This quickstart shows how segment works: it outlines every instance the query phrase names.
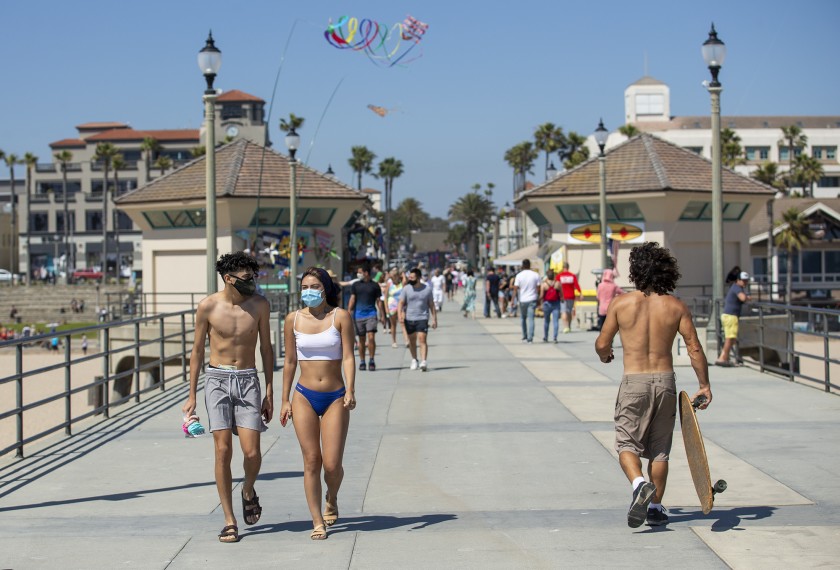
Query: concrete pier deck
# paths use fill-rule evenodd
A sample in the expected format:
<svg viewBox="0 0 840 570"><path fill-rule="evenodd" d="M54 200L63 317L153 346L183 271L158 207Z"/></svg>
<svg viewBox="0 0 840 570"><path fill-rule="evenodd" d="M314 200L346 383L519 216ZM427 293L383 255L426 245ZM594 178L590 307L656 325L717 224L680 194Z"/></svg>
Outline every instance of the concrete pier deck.
<svg viewBox="0 0 840 570"><path fill-rule="evenodd" d="M593 351L595 333L574 330L555 344L543 344L539 319L535 344L522 345L519 319L464 319L453 302L445 304L438 329L430 334L429 372L410 371L408 349L390 347L390 339L380 330L376 371L357 374L357 409L353 412L344 465L346 474L339 498L341 517L326 541L310 541L311 524L303 492L301 455L293 429L273 421L263 437L263 470L256 486L265 510L259 524L247 528L239 515L241 542L221 545L215 536L224 524L213 479L212 438L183 439L180 409L186 395L185 383L69 438L56 440L22 460L0 458L0 568L28 569L199 568L473 568L650 567L657 564L694 568L840 567L840 398L747 368L712 369L713 404L700 415L713 477L727 479L729 486L708 516L702 514L688 474L680 435L676 434L665 504L672 522L666 527L629 529L625 519L631 491L613 452L612 413L621 370L621 348L616 348L616 364L602 365ZM678 387L693 393L697 383L689 366L677 367ZM241 480L241 452L234 453L234 478Z"/></svg>

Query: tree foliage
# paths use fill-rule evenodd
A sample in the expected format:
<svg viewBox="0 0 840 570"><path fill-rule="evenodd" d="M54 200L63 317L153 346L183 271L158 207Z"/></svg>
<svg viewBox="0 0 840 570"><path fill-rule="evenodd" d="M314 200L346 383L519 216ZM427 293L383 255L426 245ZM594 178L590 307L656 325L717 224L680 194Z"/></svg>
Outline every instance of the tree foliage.
<svg viewBox="0 0 840 570"><path fill-rule="evenodd" d="M567 146L561 153L561 157L564 161L564 168L571 169L589 159L589 149L585 144L587 138L573 131L570 131L567 136Z"/></svg>
<svg viewBox="0 0 840 570"><path fill-rule="evenodd" d="M642 133L635 125L628 123L618 128L618 131L626 137L631 138Z"/></svg>
<svg viewBox="0 0 840 570"><path fill-rule="evenodd" d="M548 172L550 155L565 147L567 143L562 127L556 126L550 121L539 126L534 132L535 148L539 151L545 152L545 171Z"/></svg>
<svg viewBox="0 0 840 570"><path fill-rule="evenodd" d="M809 243L810 235L807 218L796 208L791 208L783 213L782 218L777 224L777 226L784 226L775 236L775 245L779 248L787 251L787 300L790 301L790 296L792 288L792 281L794 252L800 250Z"/></svg>
<svg viewBox="0 0 840 570"><path fill-rule="evenodd" d="M364 146L353 146L351 149L351 158L347 160L357 177L357 190L362 190L362 174L372 173L372 167L377 155Z"/></svg>
<svg viewBox="0 0 840 570"><path fill-rule="evenodd" d="M745 163L744 151L741 145L741 138L736 132L729 128L724 128L721 132L721 156L722 162L726 167L731 168Z"/></svg>
<svg viewBox="0 0 840 570"><path fill-rule="evenodd" d="M533 174L532 170L534 163L538 156L539 152L530 141L524 141L512 147L505 152L504 159L513 170L514 192L515 196L524 190L527 174Z"/></svg>
<svg viewBox="0 0 840 570"><path fill-rule="evenodd" d="M462 196L450 206L449 213L450 219L455 222L462 222L466 228L466 237L468 261L472 267L477 267L478 251L478 232L479 228L491 222L492 216L495 212L495 206L492 200L492 186L483 192L480 191L480 185L474 185L472 191Z"/></svg>

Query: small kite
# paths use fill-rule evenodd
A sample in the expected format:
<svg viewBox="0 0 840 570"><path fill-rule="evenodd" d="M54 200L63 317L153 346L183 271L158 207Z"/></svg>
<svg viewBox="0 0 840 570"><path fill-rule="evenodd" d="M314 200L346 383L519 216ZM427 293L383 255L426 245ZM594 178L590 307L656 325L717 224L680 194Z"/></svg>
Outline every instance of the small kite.
<svg viewBox="0 0 840 570"><path fill-rule="evenodd" d="M421 52L408 59L405 59L418 45L430 26L408 15L403 22L388 26L369 19L360 19L353 17L341 16L335 24L330 21L324 35L328 43L337 49L357 51L363 51L373 63L386 67L392 67L398 64L404 65L421 57Z"/></svg>
<svg viewBox="0 0 840 570"><path fill-rule="evenodd" d="M384 118L385 116L394 111L394 109L388 109L383 107L370 104L366 107L379 116Z"/></svg>

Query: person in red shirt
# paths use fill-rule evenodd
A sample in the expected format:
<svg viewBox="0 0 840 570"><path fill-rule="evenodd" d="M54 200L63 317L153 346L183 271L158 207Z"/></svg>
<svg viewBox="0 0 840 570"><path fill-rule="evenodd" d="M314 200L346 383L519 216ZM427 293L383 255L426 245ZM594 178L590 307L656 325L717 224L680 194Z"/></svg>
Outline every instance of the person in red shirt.
<svg viewBox="0 0 840 570"><path fill-rule="evenodd" d="M575 291L579 292L581 300L583 298L582 291L577 278L575 274L570 272L568 262L563 262L563 271L558 274L556 279L560 284L562 298L560 304L561 319L564 327L563 332L568 334L571 330L570 325L576 297Z"/></svg>

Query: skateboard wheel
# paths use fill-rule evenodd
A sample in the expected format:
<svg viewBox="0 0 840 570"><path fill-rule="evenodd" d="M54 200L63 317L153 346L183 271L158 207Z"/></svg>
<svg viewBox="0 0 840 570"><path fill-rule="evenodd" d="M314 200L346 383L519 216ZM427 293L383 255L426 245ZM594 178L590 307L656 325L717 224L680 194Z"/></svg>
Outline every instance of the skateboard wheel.
<svg viewBox="0 0 840 570"><path fill-rule="evenodd" d="M727 482L724 480L719 480L714 484L713 491L716 493L723 493L727 488Z"/></svg>

